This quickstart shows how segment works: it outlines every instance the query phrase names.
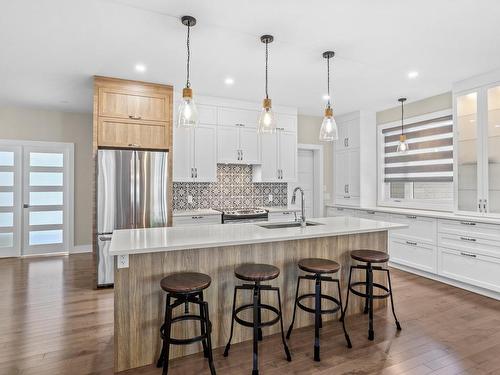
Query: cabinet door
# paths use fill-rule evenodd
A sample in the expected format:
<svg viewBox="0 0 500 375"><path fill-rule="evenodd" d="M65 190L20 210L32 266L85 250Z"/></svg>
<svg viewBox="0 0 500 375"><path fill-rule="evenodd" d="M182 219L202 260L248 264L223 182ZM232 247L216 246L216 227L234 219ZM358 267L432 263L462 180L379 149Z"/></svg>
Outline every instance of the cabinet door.
<svg viewBox="0 0 500 375"><path fill-rule="evenodd" d="M495 86L487 89L487 161L488 189L486 198L487 200L487 209L489 213L496 215L500 215L500 86Z"/></svg>
<svg viewBox="0 0 500 375"><path fill-rule="evenodd" d="M193 129L180 127L174 127L174 138L173 145L174 143L173 168L173 181L184 182L188 182L193 180L193 172L192 168L194 163L192 159L193 151Z"/></svg>
<svg viewBox="0 0 500 375"><path fill-rule="evenodd" d="M349 176L348 179L348 195L355 197L360 197L360 154L359 149L352 149L347 151L348 157L348 162L346 166L347 171Z"/></svg>
<svg viewBox="0 0 500 375"><path fill-rule="evenodd" d="M200 126L195 129L194 144L194 154L195 182L217 182L217 132L215 126Z"/></svg>
<svg viewBox="0 0 500 375"><path fill-rule="evenodd" d="M164 149L168 148L168 135L165 126L157 125L150 125L100 118L98 125L98 146L122 147L139 148Z"/></svg>
<svg viewBox="0 0 500 375"><path fill-rule="evenodd" d="M348 136L348 123L344 122L345 123L337 123L338 131L338 139L335 143L335 149L338 151L344 150L347 148Z"/></svg>
<svg viewBox="0 0 500 375"><path fill-rule="evenodd" d="M360 120L361 119L357 118L350 121L346 124L347 126L347 148L351 149L360 147Z"/></svg>
<svg viewBox="0 0 500 375"><path fill-rule="evenodd" d="M235 126L219 126L217 133L217 143L218 147L217 158L218 163L241 163L238 159L239 141L239 127Z"/></svg>
<svg viewBox="0 0 500 375"><path fill-rule="evenodd" d="M286 182L295 181L297 178L297 133L293 133L284 131L279 131L279 168L281 171L281 181Z"/></svg>
<svg viewBox="0 0 500 375"><path fill-rule="evenodd" d="M479 198L482 198L479 193L482 180L482 171L480 166L479 153L481 149L479 142L478 113L477 109L478 97L478 92L472 92L461 95L456 98L456 120L455 149L457 162L458 206L459 211L480 212Z"/></svg>
<svg viewBox="0 0 500 375"><path fill-rule="evenodd" d="M146 121L169 121L170 117L170 99L169 95L130 92L117 89L100 88L99 91L99 116L127 119Z"/></svg>
<svg viewBox="0 0 500 375"><path fill-rule="evenodd" d="M242 158L242 162L246 164L260 164L259 139L258 134L255 128L251 128L241 127L239 133L239 141Z"/></svg>
<svg viewBox="0 0 500 375"><path fill-rule="evenodd" d="M261 138L261 159L262 163L261 168L261 178L259 182L279 182L278 175L278 136L276 132L272 134L262 134L260 138Z"/></svg>
<svg viewBox="0 0 500 375"><path fill-rule="evenodd" d="M342 197L347 196L348 192L347 190L349 182L348 177L349 177L348 170L348 153L345 151L335 152L334 158L335 164L334 176L335 184L335 197Z"/></svg>

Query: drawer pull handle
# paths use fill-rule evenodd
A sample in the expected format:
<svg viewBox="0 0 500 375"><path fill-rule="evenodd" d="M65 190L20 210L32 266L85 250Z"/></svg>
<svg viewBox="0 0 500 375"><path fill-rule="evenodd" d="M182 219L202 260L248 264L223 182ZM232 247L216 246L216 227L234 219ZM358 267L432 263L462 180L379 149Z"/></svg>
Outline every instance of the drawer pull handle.
<svg viewBox="0 0 500 375"><path fill-rule="evenodd" d="M476 255L475 254L471 254L460 252L460 255L468 257L476 258Z"/></svg>
<svg viewBox="0 0 500 375"><path fill-rule="evenodd" d="M138 144L134 144L132 143L127 146L132 147L136 147L136 148L141 146Z"/></svg>
<svg viewBox="0 0 500 375"><path fill-rule="evenodd" d="M344 211L344 208L336 208L338 212L339 211Z"/></svg>
<svg viewBox="0 0 500 375"><path fill-rule="evenodd" d="M475 226L477 224L474 222L461 221L460 224L465 225L471 226Z"/></svg>
<svg viewBox="0 0 500 375"><path fill-rule="evenodd" d="M464 241L475 242L476 242L476 239L474 238L466 237L462 237L461 235L460 239Z"/></svg>
<svg viewBox="0 0 500 375"><path fill-rule="evenodd" d="M350 196L349 195L345 195L344 198L346 199L350 199Z"/></svg>
<svg viewBox="0 0 500 375"><path fill-rule="evenodd" d="M293 212L284 212L281 214L286 215L288 215L292 213Z"/></svg>
<svg viewBox="0 0 500 375"><path fill-rule="evenodd" d="M411 215L410 215L405 216L409 219L417 219L417 216Z"/></svg>
<svg viewBox="0 0 500 375"><path fill-rule="evenodd" d="M367 214L375 214L375 211L366 211Z"/></svg>
<svg viewBox="0 0 500 375"><path fill-rule="evenodd" d="M140 120L143 118L140 116L129 115L129 118L135 120Z"/></svg>
<svg viewBox="0 0 500 375"><path fill-rule="evenodd" d="M416 242L408 241L405 242L409 245L415 246L418 244Z"/></svg>
<svg viewBox="0 0 500 375"><path fill-rule="evenodd" d="M202 216L192 216L192 219L201 219L204 217Z"/></svg>

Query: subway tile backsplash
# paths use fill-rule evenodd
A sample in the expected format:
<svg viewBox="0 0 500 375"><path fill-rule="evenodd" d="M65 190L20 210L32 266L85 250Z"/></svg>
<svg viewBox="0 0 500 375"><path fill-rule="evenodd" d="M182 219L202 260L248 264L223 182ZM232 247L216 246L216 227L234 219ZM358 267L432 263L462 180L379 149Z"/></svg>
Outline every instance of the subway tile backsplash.
<svg viewBox="0 0 500 375"><path fill-rule="evenodd" d="M288 201L287 192L287 183L252 183L252 165L227 164L217 164L217 182L211 183L183 182L173 182L173 210L215 208L219 209L240 208L258 207L265 206L286 206ZM190 194L193 199L192 204L188 203L188 197ZM271 193L273 196L273 201L269 202L268 198Z"/></svg>

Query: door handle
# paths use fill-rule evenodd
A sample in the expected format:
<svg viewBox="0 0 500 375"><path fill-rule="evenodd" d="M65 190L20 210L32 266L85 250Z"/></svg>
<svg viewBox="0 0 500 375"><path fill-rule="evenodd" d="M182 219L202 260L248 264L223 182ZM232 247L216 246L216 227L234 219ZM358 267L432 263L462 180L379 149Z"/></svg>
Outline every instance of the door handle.
<svg viewBox="0 0 500 375"><path fill-rule="evenodd" d="M130 143L132 144L128 144L129 147L133 147L137 148L141 146L138 144Z"/></svg>
<svg viewBox="0 0 500 375"><path fill-rule="evenodd" d="M29 204L23 204L23 208L29 208L30 207Z"/></svg>
<svg viewBox="0 0 500 375"><path fill-rule="evenodd" d="M485 198L483 201L483 212L487 212L487 201Z"/></svg>
<svg viewBox="0 0 500 375"><path fill-rule="evenodd" d="M409 219L417 219L417 216L411 215L410 215L405 216Z"/></svg>
<svg viewBox="0 0 500 375"><path fill-rule="evenodd" d="M194 178L194 170L195 169L191 168L191 178Z"/></svg>
<svg viewBox="0 0 500 375"><path fill-rule="evenodd" d="M475 226L477 224L474 222L469 222L463 221L461 222L460 223L460 224L465 225L471 226Z"/></svg>
<svg viewBox="0 0 500 375"><path fill-rule="evenodd" d="M241 155L241 159L239 160L243 160L244 159L243 154L243 150L240 150Z"/></svg>
<svg viewBox="0 0 500 375"><path fill-rule="evenodd" d="M197 169L198 168L194 168L195 170L195 178L198 178Z"/></svg>
<svg viewBox="0 0 500 375"><path fill-rule="evenodd" d="M347 186L347 193L349 193L350 187L348 183Z"/></svg>
<svg viewBox="0 0 500 375"><path fill-rule="evenodd" d="M129 118L135 120L140 120L143 118L140 116L129 115Z"/></svg>
<svg viewBox="0 0 500 375"><path fill-rule="evenodd" d="M417 242L407 241L405 242L409 245L416 246L417 244Z"/></svg>
<svg viewBox="0 0 500 375"><path fill-rule="evenodd" d="M460 239L464 241L475 242L476 242L476 239L475 238L465 237L461 236Z"/></svg>
<svg viewBox="0 0 500 375"><path fill-rule="evenodd" d="M100 241L104 242L109 241L111 241L112 237L110 236L100 236L98 237Z"/></svg>
<svg viewBox="0 0 500 375"><path fill-rule="evenodd" d="M476 258L476 255L474 254L472 254L460 252L460 255L468 257Z"/></svg>
<svg viewBox="0 0 500 375"><path fill-rule="evenodd" d="M479 211L479 212L483 212L482 207L482 199L479 199L478 207Z"/></svg>

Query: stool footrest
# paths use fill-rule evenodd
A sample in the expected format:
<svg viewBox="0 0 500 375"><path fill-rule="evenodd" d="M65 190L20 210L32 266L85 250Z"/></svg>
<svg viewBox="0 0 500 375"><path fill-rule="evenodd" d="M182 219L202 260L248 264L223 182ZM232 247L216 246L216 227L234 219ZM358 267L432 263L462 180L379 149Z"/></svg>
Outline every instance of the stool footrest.
<svg viewBox="0 0 500 375"><path fill-rule="evenodd" d="M354 294L361 297L368 298L368 294L355 290L353 287L358 286L366 286L366 282L354 282L349 285L349 290ZM373 287L376 288L380 289L385 291L387 293L375 295L373 295L374 300L375 299L384 299L389 297L390 293L389 289L385 286L377 283L373 283Z"/></svg>
<svg viewBox="0 0 500 375"><path fill-rule="evenodd" d="M341 306L339 300L331 296L322 294L320 295L321 299L325 299L330 301L334 303L336 305L334 308L330 309L321 309L320 312L322 314L331 314L335 313L341 309ZM298 297L296 301L297 306L303 310L307 312L315 314L315 309L303 305L300 301L304 299L311 298L315 298L315 294L313 293L308 293L310 294L305 294Z"/></svg>
<svg viewBox="0 0 500 375"><path fill-rule="evenodd" d="M280 318L280 314L278 309L272 306L265 304L259 304L258 307L259 310L265 310L273 312L277 316L269 321L264 322L260 322L260 324L257 324L257 328L261 328L266 326L270 326L276 324ZM237 316L239 312L246 310L253 309L254 304L245 304L235 309L234 315L234 319L240 324L244 326L253 328L255 323L243 319Z"/></svg>
<svg viewBox="0 0 500 375"><path fill-rule="evenodd" d="M208 338L208 335L212 332L212 327L211 322L208 322L207 327L207 333L191 338L182 339L178 339L170 337L169 340L170 344L179 345L186 345L201 341ZM171 324L182 321L189 320L205 321L201 316L195 315L181 315L171 319ZM162 340L165 339L165 323L160 328L160 336Z"/></svg>

